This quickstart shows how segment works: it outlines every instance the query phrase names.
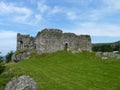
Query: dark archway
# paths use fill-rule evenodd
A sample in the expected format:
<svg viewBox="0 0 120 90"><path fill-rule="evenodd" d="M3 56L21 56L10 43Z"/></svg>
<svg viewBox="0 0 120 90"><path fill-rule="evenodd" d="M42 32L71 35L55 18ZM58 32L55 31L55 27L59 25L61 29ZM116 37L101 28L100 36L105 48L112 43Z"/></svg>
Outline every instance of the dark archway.
<svg viewBox="0 0 120 90"><path fill-rule="evenodd" d="M64 50L67 51L68 49L68 43L65 43Z"/></svg>

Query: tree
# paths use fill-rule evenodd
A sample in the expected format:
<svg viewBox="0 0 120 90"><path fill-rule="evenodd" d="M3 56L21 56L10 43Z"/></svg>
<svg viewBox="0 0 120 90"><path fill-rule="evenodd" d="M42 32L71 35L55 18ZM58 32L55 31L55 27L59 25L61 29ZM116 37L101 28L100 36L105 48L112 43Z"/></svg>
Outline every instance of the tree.
<svg viewBox="0 0 120 90"><path fill-rule="evenodd" d="M3 57L1 55L0 57L0 61L3 61Z"/></svg>
<svg viewBox="0 0 120 90"><path fill-rule="evenodd" d="M6 58L6 63L9 63L12 59L13 51L11 51L7 53Z"/></svg>
<svg viewBox="0 0 120 90"><path fill-rule="evenodd" d="M0 60L0 75L4 70L5 68L4 64L2 60Z"/></svg>
<svg viewBox="0 0 120 90"><path fill-rule="evenodd" d="M112 46L109 44L101 44L103 45L93 46L92 49L93 51L97 51L106 52L112 52L113 50Z"/></svg>
<svg viewBox="0 0 120 90"><path fill-rule="evenodd" d="M5 67L3 62L3 58L4 57L0 56L0 74L4 71ZM0 53L1 55L1 51Z"/></svg>

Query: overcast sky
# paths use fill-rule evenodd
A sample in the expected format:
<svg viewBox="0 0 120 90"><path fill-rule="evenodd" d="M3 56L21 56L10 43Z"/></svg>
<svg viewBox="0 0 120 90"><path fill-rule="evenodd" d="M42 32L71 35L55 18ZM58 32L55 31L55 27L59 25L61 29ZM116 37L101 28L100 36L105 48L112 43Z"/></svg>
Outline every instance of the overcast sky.
<svg viewBox="0 0 120 90"><path fill-rule="evenodd" d="M120 40L120 0L0 0L0 50L2 53L2 55L4 55L11 50L15 50L16 48L16 34L18 33L29 34L33 36L35 36L36 35L38 31L40 31L45 28L57 28L63 30L63 32L72 32L78 34L87 34L91 35L93 44L94 43L101 42L111 42Z"/></svg>

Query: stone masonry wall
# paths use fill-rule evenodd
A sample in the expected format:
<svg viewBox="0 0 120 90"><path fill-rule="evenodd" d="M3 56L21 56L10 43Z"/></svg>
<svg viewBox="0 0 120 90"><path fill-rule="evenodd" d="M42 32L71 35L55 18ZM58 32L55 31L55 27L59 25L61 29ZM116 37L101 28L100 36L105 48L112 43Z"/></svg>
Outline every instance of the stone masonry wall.
<svg viewBox="0 0 120 90"><path fill-rule="evenodd" d="M17 54L17 56L15 53L13 59L18 58L19 57L23 59L28 57L30 53L34 51L35 52L39 53L40 54L45 53L49 53L54 52L59 50L74 51L78 51L76 52L83 51L91 51L91 39L89 35L77 35L73 33L63 33L62 30L56 29L44 29L40 32L38 32L37 36L35 38L28 35L23 35L19 33L17 35L17 50L22 50L22 53ZM26 52L23 52L24 50Z"/></svg>
<svg viewBox="0 0 120 90"><path fill-rule="evenodd" d="M21 50L26 49L35 49L35 41L34 37L32 37L29 35L23 35L19 33L17 35L17 50L19 50L23 49Z"/></svg>
<svg viewBox="0 0 120 90"><path fill-rule="evenodd" d="M49 53L54 52L60 50L67 50L76 51L80 51L84 50L87 51L91 51L91 39L89 35L81 35L79 36L72 33L63 33L61 30L57 29L45 29L40 32L38 34L36 38L36 49L38 53Z"/></svg>
<svg viewBox="0 0 120 90"><path fill-rule="evenodd" d="M53 52L58 50L62 50L63 47L61 47L62 39L61 41L62 31L55 29L51 30L45 29L39 33L38 34L36 38L36 49L38 53L48 53Z"/></svg>
<svg viewBox="0 0 120 90"><path fill-rule="evenodd" d="M80 35L79 38L79 46L81 50L87 51L91 51L92 49L92 47L90 35Z"/></svg>

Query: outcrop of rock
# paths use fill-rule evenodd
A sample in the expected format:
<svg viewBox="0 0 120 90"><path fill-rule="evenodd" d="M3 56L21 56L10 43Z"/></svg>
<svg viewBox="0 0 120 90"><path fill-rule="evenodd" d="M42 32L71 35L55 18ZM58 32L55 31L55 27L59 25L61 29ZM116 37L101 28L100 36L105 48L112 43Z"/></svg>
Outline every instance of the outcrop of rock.
<svg viewBox="0 0 120 90"><path fill-rule="evenodd" d="M21 60L28 59L29 56L31 52L34 52L26 49L23 50L17 50L12 56L12 60L15 62L19 62Z"/></svg>
<svg viewBox="0 0 120 90"><path fill-rule="evenodd" d="M4 90L37 90L37 85L35 81L31 78L28 76L19 76L21 77L16 77L12 78L12 80L6 85Z"/></svg>

